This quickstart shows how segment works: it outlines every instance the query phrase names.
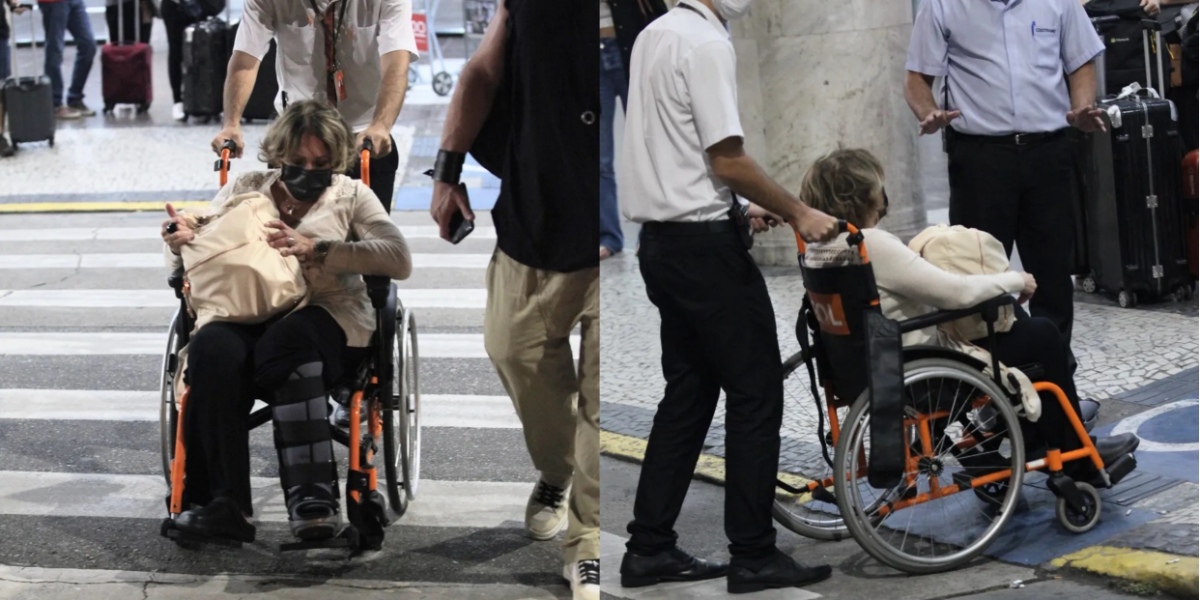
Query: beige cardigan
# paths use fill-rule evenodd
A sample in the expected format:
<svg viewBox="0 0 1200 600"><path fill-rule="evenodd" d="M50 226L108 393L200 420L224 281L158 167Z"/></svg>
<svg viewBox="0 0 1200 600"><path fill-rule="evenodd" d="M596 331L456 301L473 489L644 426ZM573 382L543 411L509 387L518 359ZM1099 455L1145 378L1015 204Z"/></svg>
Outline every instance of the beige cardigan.
<svg viewBox="0 0 1200 600"><path fill-rule="evenodd" d="M385 275L397 280L407 279L411 273L411 257L404 238L373 192L361 182L339 174L334 176L332 186L326 190L296 228L297 233L315 241L333 241L323 265L304 267L310 293L309 304L324 308L341 325L350 347L367 347L375 327L375 319L361 274ZM244 173L222 188L205 212L220 214L226 201L236 195L256 191L271 196L270 188L280 177L278 169ZM182 266L181 258L165 247L167 265L173 269Z"/></svg>
<svg viewBox="0 0 1200 600"><path fill-rule="evenodd" d="M875 228L862 229L880 296L881 309L884 315L893 320L904 320L932 312L936 309L951 310L967 308L1003 294L1020 292L1024 286L1024 279L1020 273L1010 271L998 274L976 275L961 275L948 272L932 265L891 233ZM808 245L805 265L812 269L857 261L856 250L849 247L846 242L847 234L842 234L833 241ZM939 344L934 327L904 334L904 345Z"/></svg>

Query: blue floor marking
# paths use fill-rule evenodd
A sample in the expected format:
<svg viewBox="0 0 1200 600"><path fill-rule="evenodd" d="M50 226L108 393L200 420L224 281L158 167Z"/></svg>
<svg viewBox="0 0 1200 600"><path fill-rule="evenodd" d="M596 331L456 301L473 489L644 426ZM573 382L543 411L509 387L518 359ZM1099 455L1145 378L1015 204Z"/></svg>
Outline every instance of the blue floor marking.
<svg viewBox="0 0 1200 600"><path fill-rule="evenodd" d="M1146 420L1136 427L1135 433L1144 441L1135 453L1138 463L1138 470L1194 482L1200 482L1200 453L1196 450L1174 451L1163 451L1155 449L1157 445L1195 445L1198 441L1197 424L1200 413L1195 400L1189 401L1183 400L1164 406L1164 412ZM1102 437L1110 434L1120 423L1097 428L1092 434Z"/></svg>

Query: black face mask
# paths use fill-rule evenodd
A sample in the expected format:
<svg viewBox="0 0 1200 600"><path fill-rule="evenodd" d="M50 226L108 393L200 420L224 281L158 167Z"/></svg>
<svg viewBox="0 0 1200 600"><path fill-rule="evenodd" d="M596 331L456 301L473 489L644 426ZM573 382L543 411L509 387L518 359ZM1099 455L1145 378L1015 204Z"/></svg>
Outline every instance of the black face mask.
<svg viewBox="0 0 1200 600"><path fill-rule="evenodd" d="M316 169L310 170L298 166L284 164L281 170L281 180L291 195L298 201L308 203L317 201L321 195L332 183L332 169Z"/></svg>

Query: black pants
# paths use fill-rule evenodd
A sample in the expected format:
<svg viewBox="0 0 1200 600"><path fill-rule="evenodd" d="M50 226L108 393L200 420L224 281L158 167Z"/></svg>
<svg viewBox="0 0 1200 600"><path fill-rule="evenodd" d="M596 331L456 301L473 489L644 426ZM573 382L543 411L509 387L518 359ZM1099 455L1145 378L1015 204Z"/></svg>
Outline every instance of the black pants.
<svg viewBox="0 0 1200 600"><path fill-rule="evenodd" d="M1061 135L1024 146L990 144L966 139L952 139L949 153L950 223L983 230L997 238L1010 256L1015 242L1025 270L1036 277L1038 288L1030 303L1031 315L1047 318L1054 323L1069 347L1073 318L1073 286L1071 278L1074 247L1073 214L1071 204L1074 200L1072 152L1066 135Z"/></svg>
<svg viewBox="0 0 1200 600"><path fill-rule="evenodd" d="M195 22L177 2L167 0L162 3L162 17L166 31L168 44L168 74L174 103L182 103L182 70L184 34L187 27Z"/></svg>
<svg viewBox="0 0 1200 600"><path fill-rule="evenodd" d="M1077 416L1080 410L1079 400L1069 364L1068 350L1055 324L1048 319L1036 317L1017 318L1010 331L997 334L994 354L1001 363L1016 368L1033 364L1041 365L1043 373L1033 381L1046 381L1059 386L1070 401L1071 408ZM1071 424L1057 397L1051 393L1044 392L1039 394L1042 408L1041 416L1036 423L1028 423L1023 428L1027 449L1031 451L1044 447L1058 448L1064 452L1081 448L1082 444ZM987 338L973 342L979 346L987 349Z"/></svg>
<svg viewBox="0 0 1200 600"><path fill-rule="evenodd" d="M149 44L153 21L152 16L153 9L148 1L141 6L141 16L146 20L140 24L139 28L135 29L138 15L134 0L124 0L120 8L123 21L123 29L124 37L118 41L125 42L133 42L138 41ZM117 43L121 30L118 26L118 6L109 4L106 8L106 19L108 30L108 43ZM168 1L163 4L175 4Z"/></svg>
<svg viewBox="0 0 1200 600"><path fill-rule="evenodd" d="M370 177L370 187L383 204L386 211L390 213L394 194L396 175L399 164L399 159L393 136L391 140L392 152L386 156L378 159L373 157L370 163L369 173ZM358 162L345 174L355 179L361 179L361 166Z"/></svg>
<svg viewBox="0 0 1200 600"><path fill-rule="evenodd" d="M306 307L270 325L242 325L216 322L207 324L194 334L190 340L185 381L190 387L185 427L187 487L186 502L205 506L215 497L232 498L246 514L252 514L248 416L256 398L269 403L274 401L274 392L298 366L319 360L323 362L326 386L331 388L340 380L342 373L366 355L366 349L347 348L344 332L328 312L318 307Z"/></svg>
<svg viewBox="0 0 1200 600"><path fill-rule="evenodd" d="M777 339L774 312L762 274L732 230L728 233L687 236L653 235L643 231L639 253L640 268L650 300L658 307L661 317L662 366L667 388L655 416L640 476L627 548L637 555L653 555L674 547L677 537L674 528L723 388L726 392L726 473L725 528L734 562L753 565L774 552L776 536L771 514L780 447L783 399L781 359Z"/></svg>

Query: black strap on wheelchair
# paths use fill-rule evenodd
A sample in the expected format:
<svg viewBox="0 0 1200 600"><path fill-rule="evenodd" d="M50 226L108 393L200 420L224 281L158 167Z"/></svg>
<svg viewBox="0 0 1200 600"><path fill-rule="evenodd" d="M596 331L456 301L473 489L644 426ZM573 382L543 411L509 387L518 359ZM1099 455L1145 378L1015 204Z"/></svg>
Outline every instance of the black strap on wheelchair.
<svg viewBox="0 0 1200 600"><path fill-rule="evenodd" d="M806 293L797 322L797 336L801 344L802 354L809 376L811 393L815 404L818 421L818 437L823 457L829 467L833 470L833 462L830 456L825 433L825 417L818 386L818 380L813 364L814 359L813 348L809 342L809 330L814 332L814 344L820 344L819 331L815 326L815 318L810 299Z"/></svg>
<svg viewBox="0 0 1200 600"><path fill-rule="evenodd" d="M279 421L274 424L274 435L277 448L284 448L301 446L332 440L332 425L323 420L310 420L308 421Z"/></svg>
<svg viewBox="0 0 1200 600"><path fill-rule="evenodd" d="M899 323L885 316L876 308L864 311L863 320L867 343L868 385L870 404L870 429L873 441L868 459L868 484L877 489L891 488L900 484L905 468L904 435L903 429L904 401L903 345Z"/></svg>
<svg viewBox="0 0 1200 600"><path fill-rule="evenodd" d="M336 464L331 462L319 462L317 463L304 463L285 465L281 465L280 470L281 483L285 490L299 485L318 484L328 484L336 478Z"/></svg>
<svg viewBox="0 0 1200 600"><path fill-rule="evenodd" d="M323 381L321 377L301 377L303 378L290 379L281 385L276 392L276 397L279 398L291 399L295 402L306 402L310 399L322 397L326 395L326 389Z"/></svg>

